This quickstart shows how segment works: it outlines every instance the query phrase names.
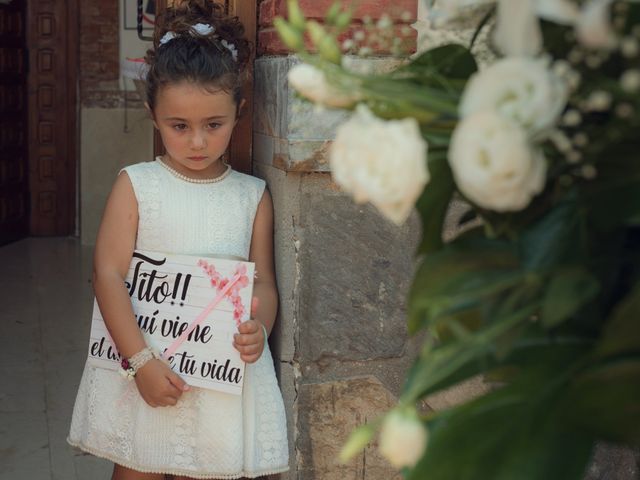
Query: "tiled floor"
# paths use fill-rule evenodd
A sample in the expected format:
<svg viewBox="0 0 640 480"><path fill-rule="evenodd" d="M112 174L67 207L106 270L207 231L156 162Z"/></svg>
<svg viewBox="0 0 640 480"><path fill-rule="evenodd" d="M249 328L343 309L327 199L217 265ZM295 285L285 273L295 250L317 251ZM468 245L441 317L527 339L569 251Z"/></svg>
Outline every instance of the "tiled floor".
<svg viewBox="0 0 640 480"><path fill-rule="evenodd" d="M111 464L73 449L65 442L76 392L86 357L93 296L90 281L93 249L80 246L78 239L64 238L30 238L0 248L0 480L106 480L110 478Z"/></svg>
<svg viewBox="0 0 640 480"><path fill-rule="evenodd" d="M91 285L92 248L82 247L76 238L30 238L0 248L0 480L110 480L112 465L108 462L72 449L66 441L75 396L86 357L93 297ZM602 446L597 452L585 480L628 480L637 477L640 460L640 452Z"/></svg>

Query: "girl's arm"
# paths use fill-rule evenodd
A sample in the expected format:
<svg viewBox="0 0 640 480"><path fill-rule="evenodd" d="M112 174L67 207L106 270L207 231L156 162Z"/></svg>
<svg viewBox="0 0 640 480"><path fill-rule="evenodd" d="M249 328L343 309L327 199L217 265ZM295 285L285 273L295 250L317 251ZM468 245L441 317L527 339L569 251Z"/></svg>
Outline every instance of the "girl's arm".
<svg viewBox="0 0 640 480"><path fill-rule="evenodd" d="M134 250L137 232L138 216L137 203L131 183L127 174L119 175L108 198L98 233L94 255L94 263L93 282L95 294L106 325L119 351L124 357L129 358L147 346L142 334L136 323L130 299L124 283Z"/></svg>
<svg viewBox="0 0 640 480"><path fill-rule="evenodd" d="M264 346L264 335L259 323L263 324L269 333L273 327L278 309L278 295L274 269L273 238L273 205L270 193L266 189L259 203L254 221L249 260L255 263L257 275L254 285L253 295L257 308L252 308L252 320L242 323L239 328L240 333L236 335L234 344L241 354L242 361L253 363L261 356Z"/></svg>
<svg viewBox="0 0 640 480"><path fill-rule="evenodd" d="M134 250L137 232L138 220L137 202L130 179L126 173L119 175L109 196L98 234L94 256L94 266L93 279L95 295L106 325L121 355L125 358L129 358L147 346L143 336L136 322L129 295L124 283ZM155 359L148 362L138 370L135 379L141 395L150 406L174 405L185 388L185 382L161 361Z"/></svg>

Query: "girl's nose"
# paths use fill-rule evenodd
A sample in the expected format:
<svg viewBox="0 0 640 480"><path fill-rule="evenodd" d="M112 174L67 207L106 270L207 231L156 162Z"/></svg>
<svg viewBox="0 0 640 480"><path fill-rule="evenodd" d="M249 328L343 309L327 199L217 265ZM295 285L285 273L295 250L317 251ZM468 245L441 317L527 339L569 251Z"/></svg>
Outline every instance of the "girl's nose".
<svg viewBox="0 0 640 480"><path fill-rule="evenodd" d="M202 132L195 132L191 139L191 142L192 148L197 149L202 149L206 147L206 141L205 137Z"/></svg>

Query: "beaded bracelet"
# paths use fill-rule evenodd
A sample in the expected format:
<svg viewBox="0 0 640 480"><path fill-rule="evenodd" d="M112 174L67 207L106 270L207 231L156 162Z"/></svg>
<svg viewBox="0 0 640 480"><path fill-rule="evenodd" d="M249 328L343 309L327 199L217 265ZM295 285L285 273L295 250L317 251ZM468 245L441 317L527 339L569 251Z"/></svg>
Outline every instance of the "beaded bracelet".
<svg viewBox="0 0 640 480"><path fill-rule="evenodd" d="M149 360L161 358L159 352L149 347L146 347L128 359L122 357L121 364L122 369L120 370L121 374L131 381L136 375L138 370L144 366Z"/></svg>

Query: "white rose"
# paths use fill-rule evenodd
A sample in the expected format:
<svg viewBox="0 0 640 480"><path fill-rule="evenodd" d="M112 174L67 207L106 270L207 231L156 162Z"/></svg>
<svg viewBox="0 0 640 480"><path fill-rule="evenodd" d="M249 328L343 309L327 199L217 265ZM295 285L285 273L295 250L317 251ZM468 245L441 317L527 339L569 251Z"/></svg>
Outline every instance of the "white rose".
<svg viewBox="0 0 640 480"><path fill-rule="evenodd" d="M473 75L464 91L459 108L460 117L464 117L483 110L496 110L508 118L514 121L531 133L536 134L553 126L564 108L568 97L567 84L548 68L548 62L542 59L518 58L509 57L499 60L484 70Z"/></svg>
<svg viewBox="0 0 640 480"><path fill-rule="evenodd" d="M330 152L330 162L333 180L346 191L352 194L357 203L371 202L385 216L398 225L402 224L408 217L416 200L429 180L429 175L426 165L427 144L422 137L417 121L412 118L387 121L377 118L365 105L358 105L354 114L350 119L339 127Z"/></svg>
<svg viewBox="0 0 640 480"><path fill-rule="evenodd" d="M406 466L413 467L423 455L427 444L428 436L426 428L419 419L415 410L392 410L385 418L381 427L380 436L379 449L382 455L393 465L397 468L401 468Z"/></svg>
<svg viewBox="0 0 640 480"><path fill-rule="evenodd" d="M289 71L288 76L289 84L295 88L300 94L315 103L334 108L343 108L351 106L358 101L359 97L357 94L344 92L340 90L328 83L324 73L317 68L311 65L302 63L296 65Z"/></svg>
<svg viewBox="0 0 640 480"><path fill-rule="evenodd" d="M532 150L528 142L526 134L518 125L496 112L484 111L467 117L457 126L452 137L449 153L449 160L457 186L468 199L481 207L500 212L521 210L529 204L533 196L541 192L545 184L546 174L546 161L540 152Z"/></svg>

